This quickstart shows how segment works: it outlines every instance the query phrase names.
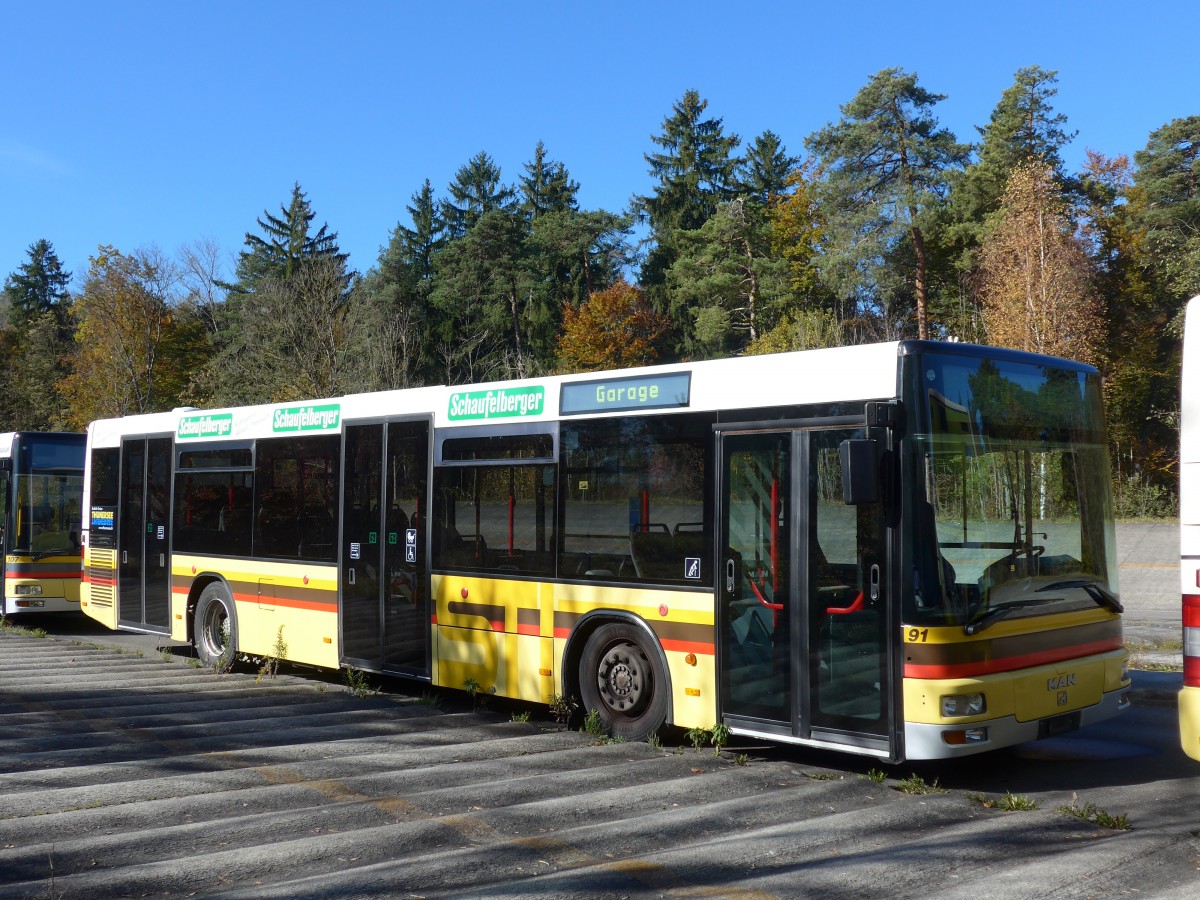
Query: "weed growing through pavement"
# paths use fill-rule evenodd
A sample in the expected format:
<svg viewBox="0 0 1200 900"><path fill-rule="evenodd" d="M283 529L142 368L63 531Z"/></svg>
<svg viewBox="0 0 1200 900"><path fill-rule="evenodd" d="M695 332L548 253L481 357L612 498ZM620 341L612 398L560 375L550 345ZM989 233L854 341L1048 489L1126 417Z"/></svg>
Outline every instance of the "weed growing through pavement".
<svg viewBox="0 0 1200 900"><path fill-rule="evenodd" d="M887 776L884 771L872 768L867 771L864 776L867 779L876 784L884 784L886 780Z"/></svg>
<svg viewBox="0 0 1200 900"><path fill-rule="evenodd" d="M594 737L604 737L605 733L599 712L594 708L586 714L583 723L582 732Z"/></svg>
<svg viewBox="0 0 1200 900"><path fill-rule="evenodd" d="M347 668L343 670L346 683L352 695L357 698L362 699L377 693L375 689L371 687L366 674L358 670Z"/></svg>
<svg viewBox="0 0 1200 900"><path fill-rule="evenodd" d="M716 723L710 731L710 740L715 749L715 755L719 756L723 748L727 745L730 734L728 726L723 723Z"/></svg>
<svg viewBox="0 0 1200 900"><path fill-rule="evenodd" d="M947 793L946 789L940 787L937 779L935 778L932 784L926 784L923 778L913 773L909 778L900 780L894 788L898 791L905 794L922 795L936 793Z"/></svg>
<svg viewBox="0 0 1200 900"><path fill-rule="evenodd" d="M1079 807L1077 796L1073 794L1071 804L1067 806L1061 806L1056 809L1059 813L1075 817L1087 822L1109 829L1125 831L1131 830L1131 824L1125 815L1113 815L1089 802Z"/></svg>
<svg viewBox="0 0 1200 900"><path fill-rule="evenodd" d="M708 729L700 727L693 727L686 732L686 737L692 744L697 753L703 745L710 742L713 733Z"/></svg>
<svg viewBox="0 0 1200 900"><path fill-rule="evenodd" d="M552 715L560 730L564 730L568 725L575 711L579 709L579 705L573 697L569 698L556 694L554 694L549 706Z"/></svg>
<svg viewBox="0 0 1200 900"><path fill-rule="evenodd" d="M1004 796L996 798L990 798L983 794L970 794L970 799L985 808L1006 811L1032 811L1038 808L1035 800L1021 795L1014 795L1009 789Z"/></svg>
<svg viewBox="0 0 1200 900"><path fill-rule="evenodd" d="M256 683L260 683L265 678L274 678L277 673L280 660L287 659L288 646L283 637L284 625L279 625L274 645L272 649L272 654L265 657L256 677Z"/></svg>

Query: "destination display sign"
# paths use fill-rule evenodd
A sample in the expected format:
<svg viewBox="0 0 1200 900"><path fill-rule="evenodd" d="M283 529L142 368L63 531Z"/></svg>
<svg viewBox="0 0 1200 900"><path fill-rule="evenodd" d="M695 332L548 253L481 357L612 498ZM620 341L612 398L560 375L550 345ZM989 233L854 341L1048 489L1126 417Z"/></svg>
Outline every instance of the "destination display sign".
<svg viewBox="0 0 1200 900"><path fill-rule="evenodd" d="M628 411L686 407L690 405L690 372L676 372L668 374L575 382L561 385L560 414L567 415L602 412Z"/></svg>

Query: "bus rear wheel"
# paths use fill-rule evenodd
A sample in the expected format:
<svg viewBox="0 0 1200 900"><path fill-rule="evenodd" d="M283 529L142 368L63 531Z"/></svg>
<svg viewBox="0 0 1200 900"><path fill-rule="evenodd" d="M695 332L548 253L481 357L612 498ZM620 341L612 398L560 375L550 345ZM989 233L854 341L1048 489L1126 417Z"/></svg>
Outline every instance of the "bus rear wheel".
<svg viewBox="0 0 1200 900"><path fill-rule="evenodd" d="M194 625L194 643L198 657L202 663L218 672L227 672L232 668L237 646L237 635L236 616L232 600L224 586L214 582L203 589L196 606Z"/></svg>
<svg viewBox="0 0 1200 900"><path fill-rule="evenodd" d="M641 631L632 625L612 622L600 627L588 638L582 654L579 677L580 691L585 713L596 710L605 729L614 736L629 740L643 740L658 730L666 720L668 681L657 655L646 646L647 640Z"/></svg>

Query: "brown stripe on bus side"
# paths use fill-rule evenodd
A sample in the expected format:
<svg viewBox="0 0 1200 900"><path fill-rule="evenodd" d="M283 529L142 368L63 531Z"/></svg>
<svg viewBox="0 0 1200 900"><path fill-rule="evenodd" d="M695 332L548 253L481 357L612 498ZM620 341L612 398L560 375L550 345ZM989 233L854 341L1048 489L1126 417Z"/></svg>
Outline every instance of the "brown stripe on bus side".
<svg viewBox="0 0 1200 900"><path fill-rule="evenodd" d="M958 666L966 664L991 662L1007 658L1040 653L1050 650L1066 649L1078 645L1089 645L1121 637L1121 627L1119 619L1034 633L1001 637L969 640L948 644L904 643L905 662L912 665L929 666Z"/></svg>
<svg viewBox="0 0 1200 900"><path fill-rule="evenodd" d="M447 605L447 611L452 615L458 615L484 618L491 624L492 630L503 630L505 622L505 607L497 604L487 604L450 600Z"/></svg>
<svg viewBox="0 0 1200 900"><path fill-rule="evenodd" d="M517 608L517 620L518 626L524 625L531 626L540 626L541 620L541 613L540 609L526 608Z"/></svg>
<svg viewBox="0 0 1200 900"><path fill-rule="evenodd" d="M261 596L265 601L276 600L284 603L288 601L325 606L336 606L337 591L333 588L316 588L301 586L293 586L269 579L263 579L264 586L270 585L271 593ZM260 581L242 581L225 578L235 596L246 599L260 597ZM196 576L186 575L172 575L172 592L185 594L189 592Z"/></svg>

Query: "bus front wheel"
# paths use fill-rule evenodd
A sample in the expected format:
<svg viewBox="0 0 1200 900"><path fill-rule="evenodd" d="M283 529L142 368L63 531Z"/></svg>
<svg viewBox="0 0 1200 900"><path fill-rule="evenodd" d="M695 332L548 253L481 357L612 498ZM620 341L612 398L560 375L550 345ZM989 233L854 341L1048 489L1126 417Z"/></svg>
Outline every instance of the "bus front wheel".
<svg viewBox="0 0 1200 900"><path fill-rule="evenodd" d="M668 681L656 654L646 647L646 637L634 626L621 623L611 623L599 627L587 640L581 658L579 684L585 715L596 709L604 728L614 736L630 740L643 740L658 730L666 719Z"/></svg>
<svg viewBox="0 0 1200 900"><path fill-rule="evenodd" d="M228 672L232 667L237 646L237 635L236 616L232 600L224 586L218 583L213 583L204 588L197 603L195 614L194 643L198 657L203 664L219 672Z"/></svg>

